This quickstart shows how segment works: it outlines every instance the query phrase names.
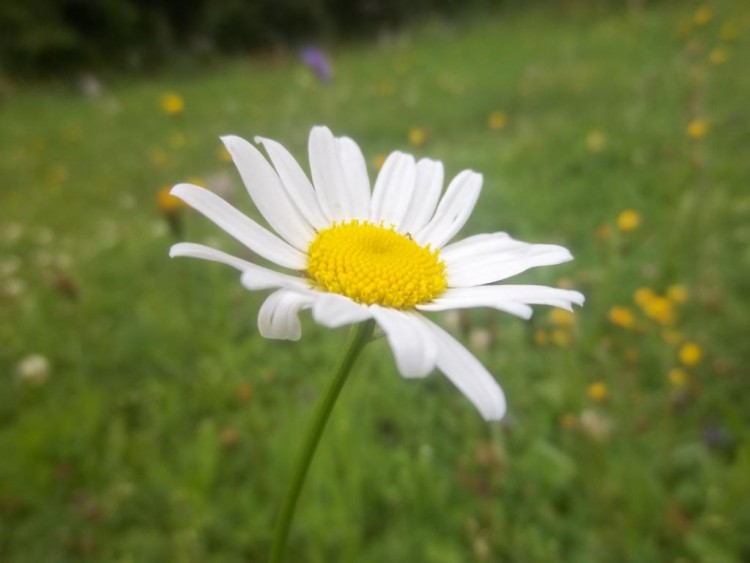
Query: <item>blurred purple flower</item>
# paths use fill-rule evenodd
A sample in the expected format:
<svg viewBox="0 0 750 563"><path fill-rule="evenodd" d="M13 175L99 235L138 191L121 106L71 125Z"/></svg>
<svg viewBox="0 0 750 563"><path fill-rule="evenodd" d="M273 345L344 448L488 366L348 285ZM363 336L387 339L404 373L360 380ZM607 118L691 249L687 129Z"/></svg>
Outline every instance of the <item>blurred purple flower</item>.
<svg viewBox="0 0 750 563"><path fill-rule="evenodd" d="M328 57L324 51L320 48L315 46L308 46L301 49L300 56L305 65L312 69L318 78L323 82L331 82L333 75L332 67Z"/></svg>

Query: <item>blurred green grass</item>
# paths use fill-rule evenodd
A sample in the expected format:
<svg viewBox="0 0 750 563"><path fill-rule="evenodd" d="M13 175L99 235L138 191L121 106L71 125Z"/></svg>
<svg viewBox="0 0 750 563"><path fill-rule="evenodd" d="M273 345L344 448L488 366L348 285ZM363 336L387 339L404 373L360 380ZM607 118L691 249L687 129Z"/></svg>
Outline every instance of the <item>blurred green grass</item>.
<svg viewBox="0 0 750 563"><path fill-rule="evenodd" d="M221 159L219 134L278 138L304 161L309 126L322 123L359 141L375 170L376 157L396 148L444 160L449 176L471 167L486 177L480 204L463 234L504 229L525 241L562 243L574 251L575 263L525 274L521 281L575 286L588 296L572 322L540 308L531 323L480 312L462 318L457 331L501 382L509 397L511 413L502 424L487 424L439 374L418 382L400 380L383 341L369 346L342 395L311 472L292 531L289 561L737 561L750 559L750 467L747 333L750 147L747 10L741 2L713 2L709 21L702 22L693 3L618 12L602 17L519 10L454 23L434 22L376 43L334 48L335 80L324 86L291 55L227 62L202 72L177 72L140 80L108 76L102 96L90 99L61 86L20 87L0 104L0 366L0 551L3 561L263 561L269 546L273 519L314 401L334 362L344 334L321 329L305 318L301 343L261 340L254 323L261 297L245 292L227 267L166 258L173 238L155 202L160 187L193 178L236 189L235 204L252 212L230 164ZM662 294L675 285L688 289L685 303L668 302L674 319L653 320L632 299L643 286ZM184 214L185 237L240 251L201 217ZM22 357L42 353L50 363L49 379L36 385L16 374ZM704 354L696 365L680 366L679 349L686 342L697 342ZM159 100L168 91L184 98L184 112L166 116ZM632 232L618 229L618 215L627 208L637 212L641 224ZM613 324L609 315L616 306L629 308L635 319L629 329ZM705 135L691 138L686 129L696 118L709 124ZM409 130L423 129L425 144L410 147ZM487 121L499 111L506 120L494 130Z"/></svg>

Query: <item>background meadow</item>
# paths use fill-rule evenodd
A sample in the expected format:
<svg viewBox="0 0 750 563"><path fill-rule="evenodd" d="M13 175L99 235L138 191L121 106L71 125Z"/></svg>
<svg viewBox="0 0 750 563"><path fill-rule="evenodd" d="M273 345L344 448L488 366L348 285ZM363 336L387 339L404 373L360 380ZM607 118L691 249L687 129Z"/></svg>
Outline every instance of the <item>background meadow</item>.
<svg viewBox="0 0 750 563"><path fill-rule="evenodd" d="M484 173L485 185L475 213L462 234L501 230L525 241L562 243L574 252L574 263L527 273L513 283L541 283L582 290L588 301L574 316L538 307L531 323L484 311L441 318L497 377L508 395L510 410L504 422L487 424L439 373L421 381L402 381L383 340L368 345L344 390L313 465L293 524L288 562L638 561L729 562L750 560L750 416L748 322L750 310L750 137L749 10L739 1L633 5L592 15L588 10L507 9L443 20L436 18L372 41L330 46L334 78L324 83L289 50L197 67L183 65L140 78L116 73L74 89L57 82L17 85L5 80L0 91L0 556L4 562L229 562L265 560L273 523L310 411L338 356L346 331L325 331L303 315L303 339L297 343L266 341L257 334L256 315L262 297L242 290L234 271L224 266L166 257L175 240L206 242L236 253L243 250L207 221L159 193L180 180L202 183L257 217L217 137L226 133L277 138L305 163L309 127L322 123L357 140L371 163L371 179L388 151L398 149L443 160L449 177L468 167Z"/></svg>

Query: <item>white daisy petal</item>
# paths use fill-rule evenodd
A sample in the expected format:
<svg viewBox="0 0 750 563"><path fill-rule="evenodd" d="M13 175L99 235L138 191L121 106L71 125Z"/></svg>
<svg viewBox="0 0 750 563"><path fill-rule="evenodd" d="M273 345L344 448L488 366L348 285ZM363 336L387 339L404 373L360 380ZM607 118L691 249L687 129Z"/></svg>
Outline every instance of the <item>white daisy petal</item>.
<svg viewBox="0 0 750 563"><path fill-rule="evenodd" d="M370 207L370 183L365 159L358 145L351 139L347 137L341 137L336 140L347 186L352 198L352 207L350 219L367 220Z"/></svg>
<svg viewBox="0 0 750 563"><path fill-rule="evenodd" d="M191 243L176 243L170 248L169 257L190 257L227 264L238 270L243 271L261 267L246 260L231 255L224 252L201 244Z"/></svg>
<svg viewBox="0 0 750 563"><path fill-rule="evenodd" d="M482 182L482 175L470 170L464 170L452 180L438 206L434 216L425 227L418 232L414 239L424 245L430 244L433 248L442 248L463 226L473 210L481 190Z"/></svg>
<svg viewBox="0 0 750 563"><path fill-rule="evenodd" d="M317 323L330 328L334 328L363 321L373 317L368 307L359 304L344 296L332 293L322 293L317 295L312 310L313 318Z"/></svg>
<svg viewBox="0 0 750 563"><path fill-rule="evenodd" d="M262 155L258 149L242 138L232 135L220 137L233 159L248 192L257 208L272 228L296 248L305 251L314 237L315 230L300 214L296 207L290 200L275 170Z"/></svg>
<svg viewBox="0 0 750 563"><path fill-rule="evenodd" d="M479 306L488 307L514 315L527 320L531 318L533 314L533 309L528 305L522 303L512 302L494 302L490 304L484 301L476 304L476 300L455 298L449 295L450 288L438 298L429 303L417 305L417 310L428 312L434 312L477 307Z"/></svg>
<svg viewBox="0 0 750 563"><path fill-rule="evenodd" d="M408 210L401 226L401 232L415 233L421 230L428 222L434 213L442 190L444 178L444 171L442 162L424 158L416 162L416 177L414 193Z"/></svg>
<svg viewBox="0 0 750 563"><path fill-rule="evenodd" d="M342 221L351 217L354 205L352 196L347 187L346 176L341 162L338 145L332 133L328 128L319 126L313 128L310 134L308 147L311 172L313 182L321 209L333 221Z"/></svg>
<svg viewBox="0 0 750 563"><path fill-rule="evenodd" d="M394 355L398 369L402 376L406 378L425 377L435 366L438 355L438 347L435 338L421 317L414 314L379 306L371 305L372 315L385 334Z"/></svg>
<svg viewBox="0 0 750 563"><path fill-rule="evenodd" d="M437 367L476 407L486 420L498 420L502 418L506 410L506 402L504 394L498 383L476 358L449 334L429 320L422 318L422 320L434 335L438 345Z"/></svg>
<svg viewBox="0 0 750 563"><path fill-rule="evenodd" d="M308 291L309 287L300 278L281 273L268 269L257 267L254 269L247 269L243 271L241 278L241 284L247 289L251 291L278 288L283 288L294 289L298 291Z"/></svg>
<svg viewBox="0 0 750 563"><path fill-rule="evenodd" d="M306 262L306 256L301 252L264 228L242 213L218 196L203 188L189 184L179 184L171 189L171 194L181 199L250 249L259 255L283 267L298 270L304 269Z"/></svg>
<svg viewBox="0 0 750 563"><path fill-rule="evenodd" d="M508 312L527 319L531 317L531 305L549 305L572 311L572 304L583 305L584 298L582 294L575 291L535 285L486 285L474 287L454 288L448 289L430 303L418 306L419 310L432 311L478 307L489 307Z"/></svg>
<svg viewBox="0 0 750 563"><path fill-rule="evenodd" d="M373 223L378 224L383 220L387 226L393 225L398 230L406 215L414 192L416 176L416 167L414 159L411 155L393 151L387 158L377 178L373 191L370 219Z"/></svg>
<svg viewBox="0 0 750 563"><path fill-rule="evenodd" d="M177 243L171 247L169 255L173 257L191 257L230 265L248 276L248 280L252 280L248 285L248 289L265 289L279 287L296 288L306 292L309 288L303 280L296 276L281 273L263 267L213 248L204 245L193 243Z"/></svg>
<svg viewBox="0 0 750 563"><path fill-rule="evenodd" d="M321 229L330 225L330 221L321 210L312 184L294 157L279 142L256 136L255 140L263 145L289 197L299 211L314 228Z"/></svg>
<svg viewBox="0 0 750 563"><path fill-rule="evenodd" d="M299 340L301 336L301 326L298 314L301 309L309 307L314 298L308 295L282 289L271 294L264 302L259 310L258 321L259 332L263 337L273 339Z"/></svg>
<svg viewBox="0 0 750 563"><path fill-rule="evenodd" d="M567 248L556 245L522 243L512 239L506 235L500 233L496 235L482 235L468 238L473 239L473 243L462 242L446 247L440 254L445 262L449 287L462 287L482 285L506 279L534 267L560 264L573 259Z"/></svg>

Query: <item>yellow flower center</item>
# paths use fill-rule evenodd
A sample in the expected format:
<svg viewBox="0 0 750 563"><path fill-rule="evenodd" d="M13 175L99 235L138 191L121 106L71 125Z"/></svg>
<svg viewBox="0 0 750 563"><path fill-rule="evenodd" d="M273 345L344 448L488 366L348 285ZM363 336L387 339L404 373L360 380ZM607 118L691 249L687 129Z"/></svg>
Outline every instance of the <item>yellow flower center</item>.
<svg viewBox="0 0 750 563"><path fill-rule="evenodd" d="M366 304L376 304L399 309L407 309L430 301L447 288L445 265L439 258L439 250L421 246L409 237L389 228L364 221L354 220L337 224L320 231L309 247L307 273L318 289L344 295L359 303Z"/></svg>

